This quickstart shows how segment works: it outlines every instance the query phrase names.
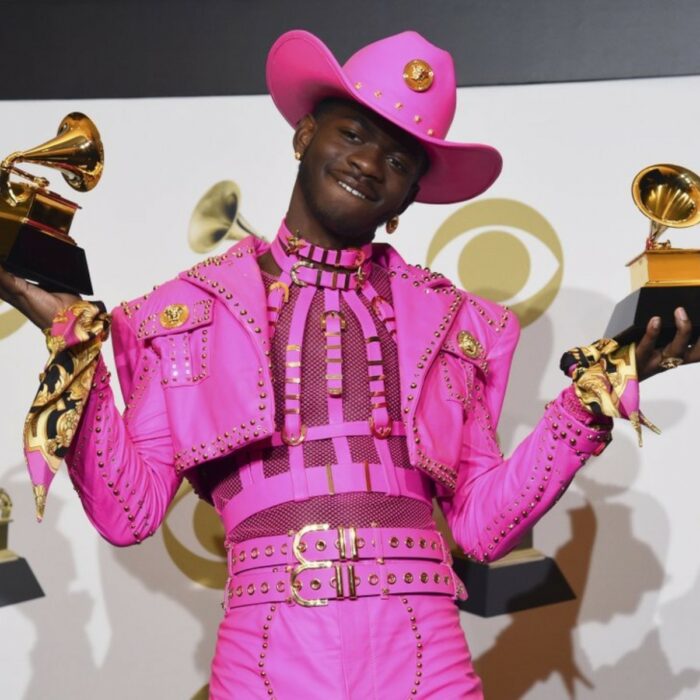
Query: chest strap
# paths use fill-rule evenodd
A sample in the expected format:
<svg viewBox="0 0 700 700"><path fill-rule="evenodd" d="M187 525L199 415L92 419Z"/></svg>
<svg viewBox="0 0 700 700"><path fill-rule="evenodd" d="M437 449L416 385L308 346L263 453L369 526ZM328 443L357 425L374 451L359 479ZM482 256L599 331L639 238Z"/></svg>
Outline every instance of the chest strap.
<svg viewBox="0 0 700 700"><path fill-rule="evenodd" d="M433 488L432 481L421 471L411 468L391 468L391 483L384 465L365 462L358 463L326 465L325 467L309 467L304 469L308 498L347 493L381 493L409 497L423 502L432 507ZM231 498L221 512L221 518L227 534L250 516L272 507L295 500L293 475L291 470L268 478L259 479Z"/></svg>

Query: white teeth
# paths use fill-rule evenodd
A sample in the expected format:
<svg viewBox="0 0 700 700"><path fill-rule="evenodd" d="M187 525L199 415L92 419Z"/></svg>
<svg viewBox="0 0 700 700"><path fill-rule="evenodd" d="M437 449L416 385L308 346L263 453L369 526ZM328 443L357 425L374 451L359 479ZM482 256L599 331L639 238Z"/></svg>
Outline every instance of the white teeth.
<svg viewBox="0 0 700 700"><path fill-rule="evenodd" d="M343 189L352 194L362 199L367 199L367 197L360 192L350 186L344 182L338 180L338 183Z"/></svg>

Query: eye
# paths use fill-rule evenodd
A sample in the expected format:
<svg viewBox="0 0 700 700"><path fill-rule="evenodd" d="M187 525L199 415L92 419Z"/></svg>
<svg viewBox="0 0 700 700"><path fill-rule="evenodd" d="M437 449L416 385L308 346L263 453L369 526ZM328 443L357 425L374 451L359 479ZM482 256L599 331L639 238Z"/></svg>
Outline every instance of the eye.
<svg viewBox="0 0 700 700"><path fill-rule="evenodd" d="M226 580L227 570L225 550L223 546L224 535L222 526L213 508L195 497L189 484L184 482L169 508L162 526L163 541L168 554L181 573L191 580L209 588L222 589Z"/></svg>
<svg viewBox="0 0 700 700"><path fill-rule="evenodd" d="M349 141L355 143L359 143L361 140L360 135L355 131L351 129L347 128L341 128L340 130L342 135Z"/></svg>
<svg viewBox="0 0 700 700"><path fill-rule="evenodd" d="M387 159L391 167L397 171L403 174L408 174L408 168L402 159L396 156L391 155Z"/></svg>
<svg viewBox="0 0 700 700"><path fill-rule="evenodd" d="M445 220L433 237L428 250L427 265L457 281L467 290L511 307L518 316L523 326L527 326L544 313L558 293L563 277L563 252L560 240L555 230L541 214L522 202L504 199L490 199L464 205Z"/></svg>

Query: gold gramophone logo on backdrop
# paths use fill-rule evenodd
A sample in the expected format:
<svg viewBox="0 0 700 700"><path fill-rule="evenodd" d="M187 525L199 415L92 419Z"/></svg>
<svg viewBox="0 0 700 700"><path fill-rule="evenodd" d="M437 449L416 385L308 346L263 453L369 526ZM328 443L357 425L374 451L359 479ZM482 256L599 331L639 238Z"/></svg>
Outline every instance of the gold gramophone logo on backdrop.
<svg viewBox="0 0 700 700"><path fill-rule="evenodd" d="M229 240L238 241L249 235L262 238L240 213L241 194L239 186L233 181L225 180L217 183L208 190L197 203L192 213L188 229L188 242L191 249L198 253L209 253L223 240Z"/></svg>
<svg viewBox="0 0 700 700"><path fill-rule="evenodd" d="M559 291L563 276L563 251L559 237L549 222L535 209L519 201L508 199L485 199L465 205L448 217L434 235L428 249L427 262L428 266L439 266L449 276L455 273L446 269L441 259L444 255L456 261L458 283L468 291L500 303L507 303L517 315L522 325L527 326L541 316L551 304Z"/></svg>

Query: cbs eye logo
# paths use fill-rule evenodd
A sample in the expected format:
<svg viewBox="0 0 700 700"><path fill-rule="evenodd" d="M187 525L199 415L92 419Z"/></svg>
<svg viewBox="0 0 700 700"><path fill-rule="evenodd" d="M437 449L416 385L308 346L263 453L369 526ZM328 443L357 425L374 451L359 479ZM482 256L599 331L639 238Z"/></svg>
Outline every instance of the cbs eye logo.
<svg viewBox="0 0 700 700"><path fill-rule="evenodd" d="M459 282L462 287L475 294L509 306L518 317L523 327L531 324L549 307L559 291L563 276L563 251L558 235L546 219L533 208L519 201L507 199L487 199L465 205L448 217L435 234L428 249L427 264Z"/></svg>
<svg viewBox="0 0 700 700"><path fill-rule="evenodd" d="M162 526L163 541L168 554L175 565L189 579L205 587L215 589L223 589L227 578L226 552L224 546L224 533L222 525L213 507L199 499L194 505L192 497L186 498L192 492L191 486L185 482L180 488L169 508ZM179 505L185 499L187 504Z"/></svg>
<svg viewBox="0 0 700 700"><path fill-rule="evenodd" d="M9 336L19 329L28 319L25 317L18 311L1 301L0 302L0 340Z"/></svg>

